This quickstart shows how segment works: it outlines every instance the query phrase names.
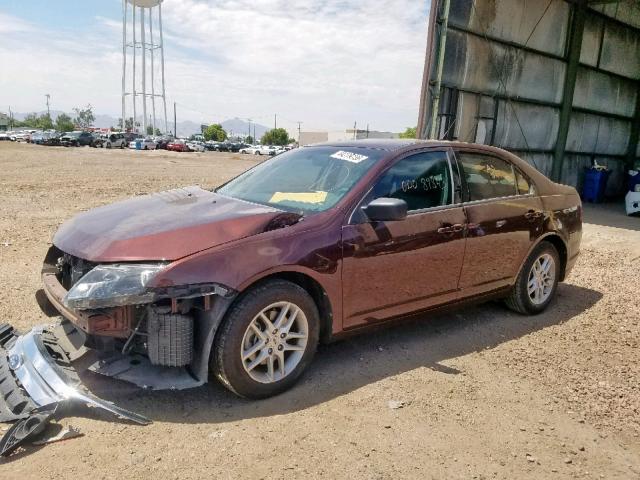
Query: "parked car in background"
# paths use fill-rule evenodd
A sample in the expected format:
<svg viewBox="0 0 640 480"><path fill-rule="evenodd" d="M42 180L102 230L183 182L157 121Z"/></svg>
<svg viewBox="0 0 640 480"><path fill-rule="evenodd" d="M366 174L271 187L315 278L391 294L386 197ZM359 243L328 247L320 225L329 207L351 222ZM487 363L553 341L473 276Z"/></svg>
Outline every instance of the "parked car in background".
<svg viewBox="0 0 640 480"><path fill-rule="evenodd" d="M123 133L112 133L107 135L101 146L108 149L115 148L119 148L124 149L128 144L127 139Z"/></svg>
<svg viewBox="0 0 640 480"><path fill-rule="evenodd" d="M259 146L249 145L247 145L239 150L239 153L244 154L251 154L251 155L255 154L257 149L259 149Z"/></svg>
<svg viewBox="0 0 640 480"><path fill-rule="evenodd" d="M276 154L276 147L272 146L261 145L255 152L256 155L268 155L272 156Z"/></svg>
<svg viewBox="0 0 640 480"><path fill-rule="evenodd" d="M0 132L0 141L11 141L11 137L8 133L4 132Z"/></svg>
<svg viewBox="0 0 640 480"><path fill-rule="evenodd" d="M60 139L60 144L67 147L72 146L78 147L79 146L92 146L94 141L94 137L92 133L84 131L76 131L72 132L69 132L63 135Z"/></svg>
<svg viewBox="0 0 640 480"><path fill-rule="evenodd" d="M148 137L143 139L141 138L134 140L129 143L129 149L152 150L156 150L156 142Z"/></svg>
<svg viewBox="0 0 640 480"><path fill-rule="evenodd" d="M502 299L510 309L527 316L541 313L551 304L559 287L578 259L582 232L582 205L576 189L552 182L525 161L502 149L460 142L400 140L365 140L303 147L265 161L213 191L194 186L140 197L84 212L59 227L42 268L43 287L52 304L74 325L87 347L146 356L138 375L157 375L161 366L170 374L185 366L197 386L214 377L236 394L250 398L270 397L290 388L310 364L319 342L328 342L357 331L450 306ZM104 318L127 318L121 322L107 322Z"/></svg>
<svg viewBox="0 0 640 480"><path fill-rule="evenodd" d="M203 142L197 141L193 141L191 142L187 142L187 145L190 151L197 152L203 152L205 151L205 147Z"/></svg>
<svg viewBox="0 0 640 480"><path fill-rule="evenodd" d="M36 130L26 130L28 131L24 131L16 132L13 136L12 140L19 142L25 142L30 143L32 134L36 133Z"/></svg>
<svg viewBox="0 0 640 480"><path fill-rule="evenodd" d="M143 138L143 135L140 134L136 132L125 132L123 134L127 142L127 146L131 141L137 140L135 139Z"/></svg>
<svg viewBox="0 0 640 480"><path fill-rule="evenodd" d="M93 142L91 146L95 148L102 147L107 137L103 134L94 133L94 138Z"/></svg>
<svg viewBox="0 0 640 480"><path fill-rule="evenodd" d="M156 149L161 149L165 150L167 149L167 145L172 142L172 139L167 137L158 137L156 138L155 139L156 145Z"/></svg>
<svg viewBox="0 0 640 480"><path fill-rule="evenodd" d="M177 139L167 144L167 150L171 151L182 152L189 152L191 151L187 144L184 140Z"/></svg>
<svg viewBox="0 0 640 480"><path fill-rule="evenodd" d="M57 132L53 131L54 132L44 132L41 138L41 142L40 144L48 146L61 146L61 134Z"/></svg>

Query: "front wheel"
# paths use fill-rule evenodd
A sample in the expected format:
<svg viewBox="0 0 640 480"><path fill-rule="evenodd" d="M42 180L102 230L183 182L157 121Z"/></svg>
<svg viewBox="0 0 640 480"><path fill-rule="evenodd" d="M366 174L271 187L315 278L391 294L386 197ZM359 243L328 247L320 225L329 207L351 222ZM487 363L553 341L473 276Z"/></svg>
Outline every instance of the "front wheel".
<svg viewBox="0 0 640 480"><path fill-rule="evenodd" d="M313 299L303 288L291 282L280 280L264 282L243 295L231 309L217 334L211 358L213 371L218 379L229 389L240 396L255 399L270 397L291 388L311 361L315 353L319 337L319 314Z"/></svg>
<svg viewBox="0 0 640 480"><path fill-rule="evenodd" d="M560 276L560 260L556 247L547 241L542 241L533 251L527 259L522 268L510 293L505 302L508 307L517 312L530 315L539 313L545 310L555 295Z"/></svg>

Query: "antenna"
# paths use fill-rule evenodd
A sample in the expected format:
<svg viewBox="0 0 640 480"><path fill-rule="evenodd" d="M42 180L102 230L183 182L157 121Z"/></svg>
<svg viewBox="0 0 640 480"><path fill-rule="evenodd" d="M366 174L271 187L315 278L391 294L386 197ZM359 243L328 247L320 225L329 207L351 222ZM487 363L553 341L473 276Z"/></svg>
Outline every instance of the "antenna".
<svg viewBox="0 0 640 480"><path fill-rule="evenodd" d="M168 132L165 80L165 71L162 18L162 0L122 0L122 23L123 27L122 42L122 114L123 130L126 123L126 112L129 104L132 108L133 114L133 129L137 131L137 103L138 97L142 97L142 127L145 134L149 123L155 133L157 127L156 106L156 99L162 99L164 118L164 132ZM158 50L160 54L160 64L159 72L155 57ZM159 43L155 43L154 28L159 32ZM151 115L147 115L148 100L150 100ZM129 74L127 66L130 58L132 67ZM157 85L157 73L160 74L160 85ZM127 83L132 88L128 92Z"/></svg>

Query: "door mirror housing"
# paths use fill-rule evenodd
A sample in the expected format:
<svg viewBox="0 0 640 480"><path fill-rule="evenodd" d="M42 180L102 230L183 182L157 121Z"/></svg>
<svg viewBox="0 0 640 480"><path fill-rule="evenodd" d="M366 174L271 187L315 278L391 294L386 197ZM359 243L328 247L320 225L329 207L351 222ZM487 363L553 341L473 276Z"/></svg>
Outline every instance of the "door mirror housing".
<svg viewBox="0 0 640 480"><path fill-rule="evenodd" d="M393 198L388 198L382 197L374 200L365 207L363 207L363 211L371 221L399 221L403 220L407 217L408 205L404 200Z"/></svg>

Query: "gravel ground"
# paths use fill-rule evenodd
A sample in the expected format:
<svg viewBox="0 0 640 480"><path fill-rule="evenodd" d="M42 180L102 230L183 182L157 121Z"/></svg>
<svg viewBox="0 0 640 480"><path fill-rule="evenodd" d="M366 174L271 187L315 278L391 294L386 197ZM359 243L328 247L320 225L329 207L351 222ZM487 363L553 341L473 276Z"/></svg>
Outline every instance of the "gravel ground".
<svg viewBox="0 0 640 480"><path fill-rule="evenodd" d="M322 347L310 371L295 389L276 398L258 402L240 400L215 383L185 392L144 392L122 383L88 374L83 377L96 393L153 419L153 425L142 427L117 422L95 410L59 423L78 427L85 436L44 447L31 447L0 463L0 478L14 479L83 478L261 478L521 478L640 478L640 304L638 282L640 267L640 218L626 218L619 206L587 208L582 257L568 280L560 286L558 298L547 312L535 317L520 317L493 303L436 316ZM212 187L255 164L253 157L213 153L193 154L53 148L0 142L0 286L3 292L0 319L22 329L49 321L36 304L41 263L57 225L77 212L130 196L192 184Z"/></svg>

